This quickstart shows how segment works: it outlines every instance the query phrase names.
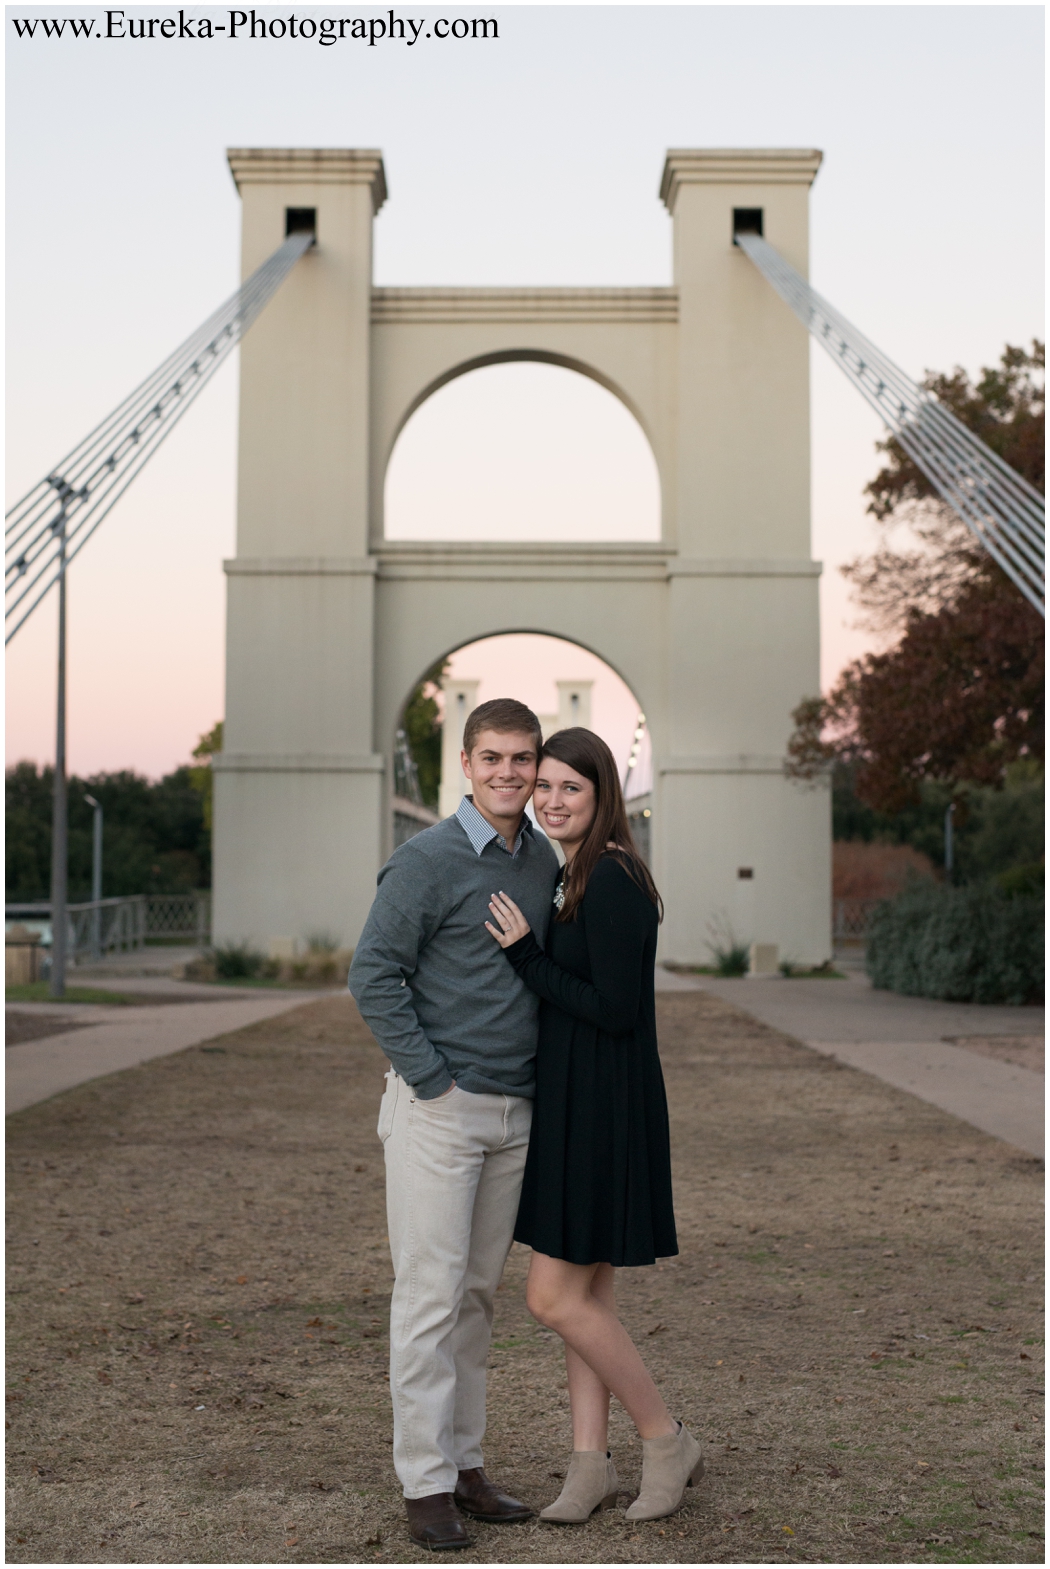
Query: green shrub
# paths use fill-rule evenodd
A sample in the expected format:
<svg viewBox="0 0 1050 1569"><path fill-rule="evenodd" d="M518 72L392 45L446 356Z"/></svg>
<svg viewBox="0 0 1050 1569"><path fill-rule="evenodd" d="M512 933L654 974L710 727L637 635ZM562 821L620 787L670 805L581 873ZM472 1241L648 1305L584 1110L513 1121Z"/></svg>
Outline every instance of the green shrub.
<svg viewBox="0 0 1050 1569"><path fill-rule="evenodd" d="M217 946L214 950L213 959L217 976L223 979L234 979L253 978L259 975L266 963L265 955L253 949L246 942L236 943L231 942Z"/></svg>
<svg viewBox="0 0 1050 1569"><path fill-rule="evenodd" d="M1027 864L1014 866L996 876L994 880L1002 892L1011 898L1020 895L1041 895L1045 887L1045 866L1041 861Z"/></svg>
<svg viewBox="0 0 1050 1569"><path fill-rule="evenodd" d="M1044 898L1041 894L1020 891L1010 896L994 883L957 888L916 879L902 893L878 906L872 916L865 961L874 986L905 994L965 1002L1022 1004L1042 1000L1044 982L1043 953Z"/></svg>
<svg viewBox="0 0 1050 1569"><path fill-rule="evenodd" d="M709 937L705 944L714 961L715 973L721 977L739 977L748 974L750 966L750 944L737 937L727 917L719 913L708 925Z"/></svg>

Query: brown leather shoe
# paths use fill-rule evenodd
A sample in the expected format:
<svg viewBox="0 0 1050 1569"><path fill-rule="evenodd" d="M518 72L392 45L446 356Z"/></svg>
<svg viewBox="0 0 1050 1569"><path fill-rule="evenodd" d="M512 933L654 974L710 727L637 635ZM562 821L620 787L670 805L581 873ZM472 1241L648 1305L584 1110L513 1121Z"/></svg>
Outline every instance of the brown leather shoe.
<svg viewBox="0 0 1050 1569"><path fill-rule="evenodd" d="M468 1534L465 1522L457 1509L452 1493L442 1492L419 1499L405 1499L410 1536L414 1542L433 1551L465 1549L474 1545L474 1539Z"/></svg>
<svg viewBox="0 0 1050 1569"><path fill-rule="evenodd" d="M523 1522L534 1517L535 1511L519 1501L499 1490L489 1479L482 1468L460 1470L454 1496L455 1503L465 1513L482 1522L495 1524Z"/></svg>

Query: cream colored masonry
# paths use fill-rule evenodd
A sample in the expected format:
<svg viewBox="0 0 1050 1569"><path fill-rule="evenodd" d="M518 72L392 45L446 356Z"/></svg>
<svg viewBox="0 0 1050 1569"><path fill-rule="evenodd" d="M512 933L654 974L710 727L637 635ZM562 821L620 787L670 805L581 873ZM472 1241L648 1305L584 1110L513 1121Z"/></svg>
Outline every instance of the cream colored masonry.
<svg viewBox="0 0 1050 1569"><path fill-rule="evenodd" d="M654 750L653 869L666 903L662 958L704 963L710 922L725 917L742 938L778 944L781 956L819 962L830 952L830 812L828 790L791 784L781 770L793 707L818 689L818 564L810 559L808 340L804 331L732 241L733 208L763 208L765 237L805 276L808 194L821 154L794 150L671 151L660 192L674 220L674 287L626 289L373 289L372 221L387 194L382 158L375 150L231 150L229 162L242 197L245 276L282 241L287 206L317 209L317 238L242 345L237 553L228 571L226 746L215 772L215 937L255 941L325 932L346 946L355 943L392 840L392 749L402 703L424 670L460 645L506 631L534 631L574 640L607 661L634 690L648 718ZM385 542L382 511L385 468L402 425L439 386L475 367L520 359L546 361L590 375L620 398L640 422L654 451L662 488L662 541L637 545L420 544Z"/></svg>

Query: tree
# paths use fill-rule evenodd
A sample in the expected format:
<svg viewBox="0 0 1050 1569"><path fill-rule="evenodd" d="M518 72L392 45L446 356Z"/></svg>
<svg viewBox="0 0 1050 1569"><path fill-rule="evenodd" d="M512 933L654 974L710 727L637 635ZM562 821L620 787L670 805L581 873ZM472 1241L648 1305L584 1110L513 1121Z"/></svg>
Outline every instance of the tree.
<svg viewBox="0 0 1050 1569"><path fill-rule="evenodd" d="M885 528L885 542L871 557L858 559L842 569L852 583L864 625L881 632L900 631L914 612L935 612L952 605L969 584L982 577L999 578L998 569L955 512L941 500L927 478L892 436L875 445L889 460L864 490L870 498L868 510ZM1044 488L1044 402L1045 348L1035 340L1030 352L1007 345L998 368L984 368L975 387L960 367L950 375L928 373L922 385L1041 493ZM902 525L916 537L919 548L894 548L891 533Z"/></svg>
<svg viewBox="0 0 1050 1569"><path fill-rule="evenodd" d="M796 728L788 747L788 774L807 780L834 763L849 766L860 803L886 813L917 803L926 782L1001 787L1011 764L1044 757L1043 620L931 489L931 485L892 438L879 444L889 461L867 488L871 511L888 530L903 523L916 535L919 546L901 549L890 538L873 556L845 567L868 625L898 639L888 650L867 655L848 666L827 698L808 698L794 713ZM1000 367L983 370L975 386L960 368L949 376L927 375L924 385L943 399L963 421L1041 490L1044 482L1042 459L1044 349L1036 342L1029 353L1007 345Z"/></svg>
<svg viewBox="0 0 1050 1569"><path fill-rule="evenodd" d="M442 728L440 711L436 698L447 667L447 659L434 664L414 689L405 706L402 722L410 752L416 765L422 798L425 805L435 811L438 805L441 777Z"/></svg>
<svg viewBox="0 0 1050 1569"><path fill-rule="evenodd" d="M90 898L92 850L92 811L83 798L88 792L102 804L104 815L103 896L186 892L210 886L211 868L210 834L205 826L202 796L191 780L191 768L183 766L155 783L129 770L69 780L69 891L73 903ZM47 901L50 886L52 769L22 761L7 771L7 807L6 888L9 902Z"/></svg>
<svg viewBox="0 0 1050 1569"><path fill-rule="evenodd" d="M198 760L198 766L189 768L189 776L194 788L200 793L202 800L204 826L210 837L213 824L213 774L212 759L222 750L224 723L221 719L215 723L210 731L201 736L191 756Z"/></svg>

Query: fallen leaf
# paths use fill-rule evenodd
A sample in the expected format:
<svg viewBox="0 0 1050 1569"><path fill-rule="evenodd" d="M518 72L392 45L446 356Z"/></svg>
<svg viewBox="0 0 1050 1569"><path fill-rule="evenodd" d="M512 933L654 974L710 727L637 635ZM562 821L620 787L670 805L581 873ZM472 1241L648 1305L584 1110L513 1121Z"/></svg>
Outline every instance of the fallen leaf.
<svg viewBox="0 0 1050 1569"><path fill-rule="evenodd" d="M652 1336L665 1329L666 1326L661 1322L656 1325L646 1333L650 1336Z"/></svg>
<svg viewBox="0 0 1050 1569"><path fill-rule="evenodd" d="M783 1533L792 1536L795 1534L791 1527L783 1526L781 1529Z"/></svg>
<svg viewBox="0 0 1050 1569"><path fill-rule="evenodd" d="M236 1277L236 1284L243 1285L248 1283L248 1276L243 1274Z"/></svg>
<svg viewBox="0 0 1050 1569"><path fill-rule="evenodd" d="M1023 1351L1019 1353L1019 1359L1024 1360L1031 1360L1031 1356Z"/></svg>
<svg viewBox="0 0 1050 1569"><path fill-rule="evenodd" d="M841 1477L842 1473L841 1469L830 1463L826 1468L826 1474L831 1478L837 1478Z"/></svg>

